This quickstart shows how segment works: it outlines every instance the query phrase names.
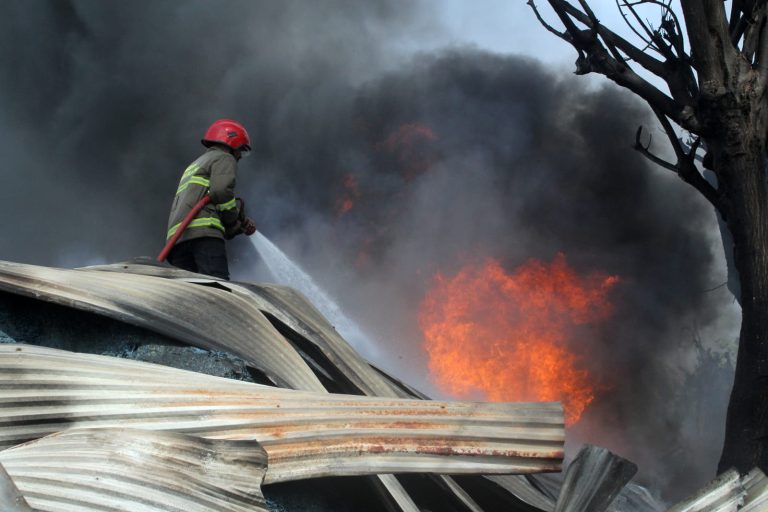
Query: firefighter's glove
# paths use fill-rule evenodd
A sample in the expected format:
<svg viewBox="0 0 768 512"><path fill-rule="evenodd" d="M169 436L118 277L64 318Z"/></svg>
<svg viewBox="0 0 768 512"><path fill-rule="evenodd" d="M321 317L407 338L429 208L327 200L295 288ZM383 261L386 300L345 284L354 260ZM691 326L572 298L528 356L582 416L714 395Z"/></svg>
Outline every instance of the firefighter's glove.
<svg viewBox="0 0 768 512"><path fill-rule="evenodd" d="M253 220L249 218L245 218L241 225L242 230L245 235L249 236L253 235L256 231L256 225Z"/></svg>

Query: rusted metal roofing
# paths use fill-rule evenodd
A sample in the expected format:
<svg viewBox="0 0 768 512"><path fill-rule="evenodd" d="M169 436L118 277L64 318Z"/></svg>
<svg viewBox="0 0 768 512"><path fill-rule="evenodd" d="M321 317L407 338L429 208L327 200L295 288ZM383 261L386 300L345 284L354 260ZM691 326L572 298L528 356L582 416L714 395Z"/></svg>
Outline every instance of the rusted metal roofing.
<svg viewBox="0 0 768 512"><path fill-rule="evenodd" d="M79 427L125 427L174 431L222 439L259 441L270 456L265 483L323 476L405 472L450 473L525 473L560 470L564 438L562 410L559 404L540 403L522 404L424 401L299 392L219 378L135 361L22 345L0 345L0 446L10 446L68 428Z"/></svg>
<svg viewBox="0 0 768 512"><path fill-rule="evenodd" d="M369 396L394 397L409 397L416 393L391 384L381 373L373 368L346 342L326 319L302 294L291 288L277 285L261 285L246 283L232 283L215 280L217 284L234 292L253 302L261 311L270 315L315 346L344 377L350 380L359 391ZM150 262L137 261L120 264L85 268L85 270L135 273L173 279L182 279L192 283L202 283L201 276L177 269L160 266ZM480 510L463 489L448 476L442 475L438 479L470 510ZM384 485L389 488L391 493L403 495L404 491L393 477ZM538 503L544 500L535 490L524 493L523 501ZM521 482L516 485L501 486L509 492L522 491ZM414 510L416 505L411 505L404 510Z"/></svg>
<svg viewBox="0 0 768 512"><path fill-rule="evenodd" d="M376 370L351 347L325 318L302 294L291 288L277 285L261 285L242 283L227 283L223 285L231 289L236 293L246 293L256 303L260 310L271 315L315 346L343 376L351 380L358 390L369 396L390 397L411 397L412 393L401 389L386 379L383 374ZM442 485L453 494L470 511L481 512L481 508L472 500L471 496L448 475L436 475ZM503 487L507 491L511 492L511 488Z"/></svg>
<svg viewBox="0 0 768 512"><path fill-rule="evenodd" d="M565 479L555 506L555 512L602 512L606 510L637 471L636 465L612 453L606 449L589 445L585 445L567 468Z"/></svg>
<svg viewBox="0 0 768 512"><path fill-rule="evenodd" d="M23 496L35 510L55 512L66 510L90 511L127 510L134 512L208 512L213 510L225 512L268 512L261 490L261 485L267 465L267 455L257 442L214 440L174 433L127 429L109 428L68 430L23 445L0 452L0 460Z"/></svg>
<svg viewBox="0 0 768 512"><path fill-rule="evenodd" d="M0 261L0 290L47 301L99 314L152 330L198 347L228 351L240 357L261 370L278 385L299 389L323 391L323 386L301 357L252 302L244 299L239 295L215 288L199 286L178 280L160 279L137 274L59 269Z"/></svg>
<svg viewBox="0 0 768 512"><path fill-rule="evenodd" d="M309 367L331 379L341 376L352 384L352 391L392 399L423 395L375 369L354 350L302 294L283 286L227 282L148 261L140 261L83 268L74 277L69 271L0 262L0 289L113 317L198 346L229 351L248 360L281 386L314 391L324 390ZM448 471L443 462L457 458L446 445L431 447L432 453L424 453L423 438L399 437L409 429L428 434L425 424L413 429L422 414L434 423L434 412L422 402L396 421L392 416L403 403L390 399L381 411L373 403L341 404L334 395L293 394L294 406L286 406L277 422L265 422L257 414L264 402L254 405L253 392L274 404L283 399L263 396L270 388L244 391L231 381L222 389L207 381L196 391L173 384L163 385L157 372L145 383L144 369L134 368L136 374L120 369L116 374L126 379L139 379L143 385L123 403L131 420L149 428L178 429L212 437L261 439L275 455L267 482L334 474L367 474L409 465L407 471ZM522 501L532 510L565 512L605 510L637 468L605 450L589 447L570 465L558 503L528 475L490 475L485 477ZM768 510L768 478L756 469L742 479L734 472L725 473L690 499L670 508L668 512L727 512L731 511L754 512ZM59 427L83 424L113 425L121 422L110 407L89 409L105 399L94 394L95 387L106 385L122 396L128 388L90 378L80 379L93 368L73 371L85 387L75 392L56 395L51 403L75 399L70 409L51 409L63 413ZM218 305L232 310L224 297L241 299L248 314L257 317L258 335L239 324L216 341L221 327L199 328L219 315ZM444 411L443 426L454 420L479 433L480 443L487 451L489 441L505 442L477 417L460 416L453 409ZM417 512L417 507L393 475L378 475L402 511ZM469 511L482 511L469 494L449 476L436 475L444 488L450 490ZM46 393L32 390L33 405L26 409L41 430L46 421L55 420L41 404ZM326 444L342 421L359 436L356 455L350 455L348 440ZM175 313L186 307L177 325L158 323L158 314L165 312L162 303L181 301ZM557 445L556 427L550 409L543 430L548 435L523 442ZM14 427L3 419L3 405L23 400L0 392L0 444ZM321 450L298 451L299 439L311 446L334 447L337 451L322 460ZM394 443L371 449L369 428L384 433L381 440ZM329 411L334 411L316 434L307 427ZM529 434L538 428L529 417L514 424ZM90 278L81 274L134 275L142 281L127 278ZM339 465L339 472L322 473L314 464ZM281 421L303 423L277 435ZM198 430L183 421L194 423L204 418L207 423ZM301 355L311 364L296 365L297 358L285 354ZM307 413L302 419L296 414L303 399ZM154 296L155 301L140 307L145 296ZM153 397L143 409L138 403L149 395ZM276 343L280 349L270 352L262 348ZM209 295L209 302L199 302L198 295ZM475 467L470 473L494 471ZM423 465L416 469L415 459L421 457ZM308 353L305 342L318 352ZM414 452L405 450L410 439ZM179 376L165 376L173 383ZM245 340L257 341L250 348ZM123 298L124 286L130 293Z"/></svg>
<svg viewBox="0 0 768 512"><path fill-rule="evenodd" d="M318 372L326 374L326 370L342 376L339 380L349 380L357 391L371 396L406 397L413 395L413 391L404 389L371 367L336 331L303 295L289 288L272 285L258 285L243 283L230 283L147 261L138 261L80 269L81 273L114 275L131 274L148 277L159 287L157 277L166 278L187 288L165 290L169 293L159 300L172 303L173 298L187 293L189 287L197 287L202 294L226 293L219 290L229 290L253 307L267 314L311 344L322 354L320 366L305 353L306 346L295 346ZM295 362L284 365L280 357L270 359L277 351L251 351L246 358L280 385L294 388L318 391L322 389L306 366L301 369L301 379L285 377L286 369L297 370ZM417 507L394 477L382 477L382 481L402 510L417 512ZM192 297L187 308L197 318L218 318L219 307L228 308L227 304L217 300L213 307L204 307ZM195 342L172 331L159 331L188 343L210 348L222 348L243 357L243 352L231 347L230 340L221 340L219 345ZM448 476L436 476L458 499L471 509L475 506L468 495ZM126 302L116 287L100 290L103 298L120 306ZM81 291L87 292L94 280L77 276ZM154 319L147 323L131 322L157 331ZM103 313L95 310L87 304L83 309ZM122 319L109 310L106 315ZM295 345L297 340L296 336L288 336ZM147 304L149 310L155 308L156 304ZM141 311L137 316L144 317L147 311ZM39 298L51 300L50 296L45 295ZM214 327L208 332L216 332L219 327ZM0 281L2 278L2 268L0 264ZM150 282L145 279L142 287Z"/></svg>
<svg viewBox="0 0 768 512"><path fill-rule="evenodd" d="M211 308L209 303L200 304L186 294L190 286L210 285L196 290L197 294L206 294L212 285L218 289L239 291L245 302L251 307L264 301L247 289L236 286L225 287L226 282L163 265L140 260L112 265L104 265L84 268L80 271L95 274L132 274L152 278L161 277L174 281L188 287L175 290L167 290L168 294L179 296L185 307L184 317L191 315L195 320L214 319L227 322L228 317L219 315L221 308L228 309L227 303L219 301ZM270 376L279 385L299 389L321 391L325 389L304 362L296 366L297 351L288 348L285 339L280 337L278 350L268 348L264 351L263 342L259 350L250 351L245 355L227 341L223 349L240 355ZM418 512L418 509L401 485L392 475L379 477L383 485L403 512ZM119 295L115 296L114 290L107 287L98 287L99 294L120 305L125 300ZM175 332L164 331L163 333L194 345L194 341ZM249 336L248 330L237 328L243 327L242 323L230 326L239 333L241 339ZM274 339L277 332L271 327L265 330L270 340ZM208 326L205 332L215 335L217 328L216 324ZM149 325L135 322L139 325L155 330L151 321ZM215 343L203 344L205 348L218 347ZM301 369L300 380L292 374ZM277 313L267 302L267 307L273 313ZM84 309L92 310L86 303ZM155 286L163 286L155 280ZM248 318L240 318L247 324ZM343 345L347 343L341 340Z"/></svg>
<svg viewBox="0 0 768 512"><path fill-rule="evenodd" d="M693 496L669 508L667 512L737 512L745 500L746 492L739 474L736 470L729 470L716 478Z"/></svg>

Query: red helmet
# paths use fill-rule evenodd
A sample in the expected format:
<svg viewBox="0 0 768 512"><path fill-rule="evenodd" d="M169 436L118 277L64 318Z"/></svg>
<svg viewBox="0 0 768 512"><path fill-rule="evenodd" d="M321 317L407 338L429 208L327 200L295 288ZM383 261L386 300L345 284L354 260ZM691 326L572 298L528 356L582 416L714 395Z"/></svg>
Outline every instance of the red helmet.
<svg viewBox="0 0 768 512"><path fill-rule="evenodd" d="M239 123L235 121L227 119L221 119L216 121L209 127L201 141L204 146L208 147L213 143L219 143L224 144L235 150L241 150L250 151L250 139L248 134L244 127Z"/></svg>

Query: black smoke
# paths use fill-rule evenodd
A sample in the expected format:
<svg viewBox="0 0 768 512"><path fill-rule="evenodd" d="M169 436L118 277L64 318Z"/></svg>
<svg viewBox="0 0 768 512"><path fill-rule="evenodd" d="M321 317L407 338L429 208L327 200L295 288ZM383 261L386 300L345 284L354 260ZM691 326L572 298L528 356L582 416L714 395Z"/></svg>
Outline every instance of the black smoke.
<svg viewBox="0 0 768 512"><path fill-rule="evenodd" d="M3 157L1 259L70 267L157 253L162 245L168 208L181 170L201 151L198 139L210 120L230 116L246 124L253 138L253 156L241 162L239 191L262 231L301 263L380 343L380 365L431 392L415 314L435 272L453 273L466 263L490 256L511 270L532 257L550 262L561 251L580 273L602 272L622 279L611 297L617 311L611 321L586 333L579 351L601 387L595 404L571 433L572 442L588 441L611 448L640 463L642 480L674 495L692 490L713 475L720 447L728 371L708 362L707 369L726 378L699 379L693 392L685 384L706 353L695 346L735 336L718 322L729 300L724 291L706 292L724 280L724 270L716 265L713 212L696 193L667 171L655 169L630 149L638 123L653 127L646 108L623 90L593 87L583 80L551 71L530 59L458 47L411 58L401 47L432 27L427 14L406 1L175 2L6 1L0 27L0 147ZM246 239L229 243L234 278L263 278L267 276Z"/></svg>

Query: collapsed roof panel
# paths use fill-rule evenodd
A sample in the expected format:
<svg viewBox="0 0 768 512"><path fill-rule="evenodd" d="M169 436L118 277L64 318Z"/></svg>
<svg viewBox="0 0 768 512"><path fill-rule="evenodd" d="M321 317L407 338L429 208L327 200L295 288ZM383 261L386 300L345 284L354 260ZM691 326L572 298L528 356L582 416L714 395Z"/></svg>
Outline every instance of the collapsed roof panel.
<svg viewBox="0 0 768 512"><path fill-rule="evenodd" d="M322 476L399 472L462 473L527 473L560 470L564 438L562 409L559 404L541 403L521 404L499 403L443 402L299 392L225 379L139 362L25 345L0 345L0 445L9 446L72 427L125 427L182 432L214 438L259 441L270 456L266 483Z"/></svg>
<svg viewBox="0 0 768 512"><path fill-rule="evenodd" d="M585 445L567 469L564 482L555 506L555 512L602 512L606 510L637 471L636 465L612 453L606 449L589 445Z"/></svg>
<svg viewBox="0 0 768 512"><path fill-rule="evenodd" d="M124 272L163 278L183 280L191 284L220 287L220 288L237 292L250 303L261 307L274 317L279 316L284 323L291 323L300 329L307 323L297 323L295 316L275 308L271 303L247 288L248 285L233 285L214 278L209 279L203 276L141 259L122 264L97 266L83 269L93 271ZM378 475L378 479L388 496L402 512L418 512L418 508L393 475ZM355 378L355 372L351 376L340 373L335 364L331 362L335 376L327 375L328 368L322 366L304 351L309 349L306 345L302 347L295 347L297 351L321 376L325 376L332 381L336 378L351 382L355 389L361 391L368 390L363 382ZM327 333L322 333L323 325L320 332L304 330L302 334L312 336L315 347L327 347L340 340L342 353L346 347L351 354L351 359L362 360L330 326L330 343L326 343ZM334 359L333 351L325 350L324 359ZM313 307L305 300L310 309L314 311ZM315 390L315 387L301 388ZM320 320L325 321L318 313ZM340 362L339 358L335 358L336 362ZM338 340L334 339L334 334Z"/></svg>
<svg viewBox="0 0 768 512"><path fill-rule="evenodd" d="M369 365L343 338L321 313L299 292L289 287L277 285L227 282L159 264L143 259L138 259L123 263L85 267L80 270L121 273L127 273L180 280L190 283L203 284L208 281L242 296L263 312L269 314L314 345L362 392L370 396L405 396Z"/></svg>
<svg viewBox="0 0 768 512"><path fill-rule="evenodd" d="M209 287L203 287L177 280L163 280L136 274L59 269L6 262L0 262L0 289L8 292L48 301L110 317L160 333L195 346L217 350L224 350L241 357L261 370L280 386L320 391L324 388L313 372L285 339L252 303L233 293Z"/></svg>
<svg viewBox="0 0 768 512"><path fill-rule="evenodd" d="M762 512L768 510L768 479L764 473L759 469L755 467L748 475L744 476L742 480L746 493L744 506L740 510L740 512Z"/></svg>
<svg viewBox="0 0 768 512"><path fill-rule="evenodd" d="M669 508L667 512L697 512L701 511L714 512L763 512L768 510L768 479L760 469L755 468L746 475L742 476L734 469L724 472L691 497Z"/></svg>
<svg viewBox="0 0 768 512"><path fill-rule="evenodd" d="M394 381L382 372L370 366L343 338L319 311L299 292L291 288L282 286L245 283L217 282L219 284L255 303L259 309L296 334L285 333L287 338L295 343L305 340L316 348L333 368L335 375L348 380L361 392L370 396L411 397L419 393L406 388L404 384ZM198 275L177 269L164 267L153 262L139 260L128 263L85 268L89 270L135 273L175 279L183 279L188 282L203 283ZM503 489L513 494L520 492L522 496L516 496L526 502L541 505L543 510L551 510L553 503L526 480L512 481L513 485L503 485ZM465 491L449 477L437 476L443 486L470 510L479 508ZM310 351L305 345L298 347L304 357L310 357L305 353ZM312 365L323 363L313 360ZM390 483L394 485L395 480L390 478ZM429 397L419 395L423 400Z"/></svg>
<svg viewBox="0 0 768 512"><path fill-rule="evenodd" d="M471 512L483 512L482 508L474 501L469 493L464 489L452 478L446 475L438 475L437 480L449 490L452 494L458 498L458 499L467 510Z"/></svg>
<svg viewBox="0 0 768 512"><path fill-rule="evenodd" d="M175 267L167 263L158 263L155 259L146 257L137 257L128 261L112 264L95 265L78 268L78 270L89 270L110 272L127 273L166 278L199 278L212 281L224 281L220 278L192 272Z"/></svg>
<svg viewBox="0 0 768 512"><path fill-rule="evenodd" d="M267 465L267 455L257 442L214 440L166 432L112 428L108 429L79 429L69 430L0 452L0 460L20 491L35 510L44 511L76 510L81 511L128 510L135 512L158 512L162 511L207 512L214 510L225 512L268 512L260 488Z"/></svg>
<svg viewBox="0 0 768 512"><path fill-rule="evenodd" d="M243 296L256 304L261 311L274 318L273 323L288 329L299 336L292 336L288 333L284 333L297 347L301 354L316 371L335 381L349 381L355 390L370 396L410 397L414 395L413 391L403 389L374 368L358 354L312 304L302 294L291 288L277 285L259 285L248 283L228 283L212 280L219 285ZM199 275L141 260L118 264L87 267L82 270L134 273L172 279L182 279L192 283L203 284L205 280L201 280ZM479 509L470 496L448 476L439 476L442 485L470 510ZM404 495L404 491L394 478L389 478L385 484L393 495ZM303 341L311 344L322 353L322 358L314 358L307 352L312 352ZM324 367L318 359L325 359L333 368ZM416 505L410 504L404 509L413 509ZM345 392L354 391L347 388Z"/></svg>
<svg viewBox="0 0 768 512"><path fill-rule="evenodd" d="M335 382L334 389L343 392L360 392L370 396L411 397L415 393L411 390L403 389L385 375L370 366L338 333L316 308L300 293L290 288L276 285L259 285L247 283L230 283L166 266L149 260L138 259L127 263L89 267L82 270L129 273L180 280L199 285L211 285L233 291L252 303L268 316L274 325L294 344L296 349L318 373ZM439 476L442 486L470 509L476 506L469 495L448 476ZM393 496L405 493L394 478L389 478L385 484ZM400 502L402 510L414 510L416 506L411 503L404 507ZM343 384L346 380L352 387Z"/></svg>
<svg viewBox="0 0 768 512"><path fill-rule="evenodd" d="M744 502L746 493L739 473L734 469L721 474L693 496L669 508L667 512L736 512Z"/></svg>
<svg viewBox="0 0 768 512"><path fill-rule="evenodd" d="M275 285L260 285L241 283L225 284L236 293L245 293L249 299L255 302L260 310L271 315L317 347L342 374L348 378L365 394L371 396L398 396L386 379L372 369L366 360L361 357L311 303L300 293L292 288Z"/></svg>

